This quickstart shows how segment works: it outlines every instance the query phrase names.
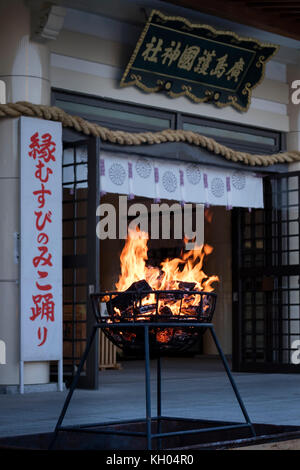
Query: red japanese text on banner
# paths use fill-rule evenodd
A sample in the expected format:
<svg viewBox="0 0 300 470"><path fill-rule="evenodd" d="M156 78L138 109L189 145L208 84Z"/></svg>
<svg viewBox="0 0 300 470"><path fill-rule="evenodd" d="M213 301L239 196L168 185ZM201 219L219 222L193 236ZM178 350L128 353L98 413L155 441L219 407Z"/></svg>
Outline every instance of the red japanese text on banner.
<svg viewBox="0 0 300 470"><path fill-rule="evenodd" d="M32 118L20 117L21 181L21 253L20 286L21 290L20 305L21 349L21 361L37 361L60 360L62 356L62 176L62 132L60 123Z"/></svg>

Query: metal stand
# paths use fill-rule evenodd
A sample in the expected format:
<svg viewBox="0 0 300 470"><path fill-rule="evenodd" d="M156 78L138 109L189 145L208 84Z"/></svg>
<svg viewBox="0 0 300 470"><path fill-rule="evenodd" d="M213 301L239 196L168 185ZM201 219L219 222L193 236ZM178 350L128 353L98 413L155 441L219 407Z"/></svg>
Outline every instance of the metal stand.
<svg viewBox="0 0 300 470"><path fill-rule="evenodd" d="M229 366L218 340L212 323L188 322L181 321L179 322L172 322L171 327L194 327L200 329L209 329L210 333L215 344L243 415L245 419L245 423L235 423L231 425L204 428L170 432L161 432L161 421L166 420L179 419L184 420L184 418L162 416L161 385L161 360L158 356L157 363L157 416L151 416L150 362L149 333L149 328L155 328L170 327L170 323L137 322L108 324L106 323L96 323L88 340L85 351L81 358L80 363L59 417L55 428L53 438L48 449L53 449L60 431L77 432L86 432L100 434L112 434L127 435L147 438L147 449L152 450L152 440L157 438L157 448L161 450L162 444L162 440L164 437L188 434L194 434L222 430L242 428L248 427L253 437L257 436L230 370ZM98 328L109 328L122 328L139 327L144 328L145 350L145 380L146 414L145 419L138 419L127 421L112 422L92 423L74 426L62 426L63 421L75 389L76 389L80 375L94 340ZM96 430L94 428L107 425L126 424L143 421L146 425L146 432L139 432L103 429ZM157 421L156 433L152 431L152 421Z"/></svg>

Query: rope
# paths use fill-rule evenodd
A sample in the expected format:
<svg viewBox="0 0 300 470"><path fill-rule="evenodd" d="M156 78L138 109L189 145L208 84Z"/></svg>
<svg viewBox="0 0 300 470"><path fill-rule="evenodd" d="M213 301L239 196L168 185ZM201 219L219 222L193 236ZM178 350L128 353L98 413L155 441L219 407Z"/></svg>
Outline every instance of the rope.
<svg viewBox="0 0 300 470"><path fill-rule="evenodd" d="M94 123L88 121L78 116L74 116L55 106L38 105L27 102L18 102L16 103L0 104L0 117L7 117L16 118L22 116L34 117L61 122L64 127L72 128L81 133L101 138L102 141L120 145L151 145L169 142L185 142L205 149L228 160L242 163L253 166L268 166L277 163L282 163L300 161L300 151L283 152L271 155L258 155L236 151L217 142L213 139L192 131L167 129L162 131L154 132L147 132L131 133L118 130L112 130Z"/></svg>

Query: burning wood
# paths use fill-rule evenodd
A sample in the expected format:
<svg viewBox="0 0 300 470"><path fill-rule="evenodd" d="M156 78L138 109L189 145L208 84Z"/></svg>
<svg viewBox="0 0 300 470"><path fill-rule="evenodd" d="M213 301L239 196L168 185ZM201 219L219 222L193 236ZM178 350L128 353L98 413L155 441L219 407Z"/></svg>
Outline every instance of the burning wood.
<svg viewBox="0 0 300 470"><path fill-rule="evenodd" d="M210 321L214 308L214 297L208 293L213 291L212 284L218 280L217 276L207 276L202 269L205 255L210 254L213 249L206 245L191 251L182 253L180 258L168 259L162 262L159 268L147 266L147 234L137 231L130 231L121 255L121 275L116 287L120 294L112 295L106 305L111 321L118 322L146 321L165 322L171 323L181 321ZM167 349L175 347L181 349L189 346L196 340L199 335L196 327L169 326L160 328L149 328L150 344L162 345ZM141 347L144 341L143 331L137 327L133 332L123 329L107 332L116 344L134 348Z"/></svg>
<svg viewBox="0 0 300 470"><path fill-rule="evenodd" d="M178 283L178 288L182 290L190 291L194 290L195 286L196 286L196 282L186 282L182 281Z"/></svg>
<svg viewBox="0 0 300 470"><path fill-rule="evenodd" d="M110 314L116 313L117 309L125 315L126 311L134 306L137 301L147 296L147 292L152 290L149 284L144 280L140 280L133 283L126 291L119 294L114 298L107 302L107 309Z"/></svg>
<svg viewBox="0 0 300 470"><path fill-rule="evenodd" d="M203 270L203 265L204 257L212 252L212 248L208 245L204 245L193 250L181 253L181 258L167 259L162 262L159 268L153 267L146 264L148 257L148 235L138 230L130 230L120 258L121 264L121 274L119 280L116 284L116 288L120 291L133 290L142 282L141 287L150 290L182 290L187 292L187 294L191 291L204 291L209 292L213 291L212 283L220 281L217 276L207 276ZM199 299L192 295L184 295L175 293L161 293L159 296L160 308L166 305L171 309L173 315L180 315L182 307L188 308L192 305L197 305ZM121 310L125 310L128 306L132 304L132 298L126 296L126 301L120 300L120 304L118 307L119 295L115 300L113 305ZM156 303L157 298L153 295L148 297L143 301L143 305Z"/></svg>
<svg viewBox="0 0 300 470"><path fill-rule="evenodd" d="M166 305L165 305L159 309L159 314L163 316L171 317L173 315L172 311L170 307Z"/></svg>

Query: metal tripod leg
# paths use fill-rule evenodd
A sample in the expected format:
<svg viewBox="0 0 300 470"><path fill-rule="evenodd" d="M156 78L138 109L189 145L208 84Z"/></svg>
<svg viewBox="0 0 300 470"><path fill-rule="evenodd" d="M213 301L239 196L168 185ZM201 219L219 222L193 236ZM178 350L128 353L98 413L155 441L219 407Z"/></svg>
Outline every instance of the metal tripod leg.
<svg viewBox="0 0 300 470"><path fill-rule="evenodd" d="M162 411L161 402L161 359L160 354L157 359L157 434L161 433L161 415ZM157 444L157 449L160 450L161 448L162 440L158 437Z"/></svg>
<svg viewBox="0 0 300 470"><path fill-rule="evenodd" d="M145 377L146 399L146 418L147 440L147 449L150 450L152 449L151 420L151 393L150 370L150 362L149 339L149 327L144 325L145 347Z"/></svg>
<svg viewBox="0 0 300 470"><path fill-rule="evenodd" d="M252 433L255 438L256 434L252 423L250 419L244 404L237 387L230 370L228 363L215 333L213 326L210 326L209 329L212 337L222 361L226 372L232 387L246 422L248 423Z"/></svg>
<svg viewBox="0 0 300 470"><path fill-rule="evenodd" d="M92 345L97 331L97 326L95 325L89 338L83 355L82 357L75 376L73 380L68 394L65 400L61 413L59 417L54 431L54 435L51 441L49 446L49 450L53 448L59 432L61 426L69 405L73 394L75 389L76 389L79 378L84 365Z"/></svg>

